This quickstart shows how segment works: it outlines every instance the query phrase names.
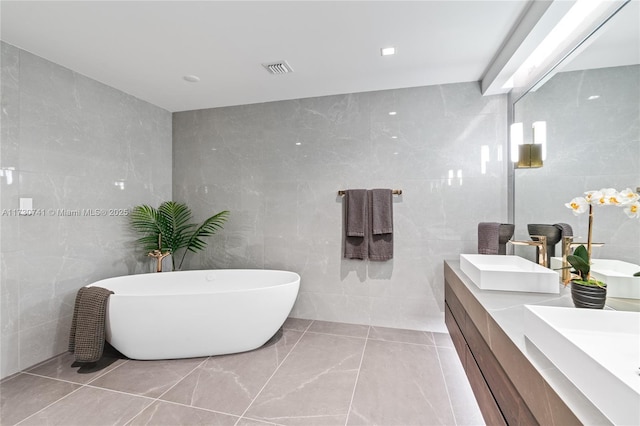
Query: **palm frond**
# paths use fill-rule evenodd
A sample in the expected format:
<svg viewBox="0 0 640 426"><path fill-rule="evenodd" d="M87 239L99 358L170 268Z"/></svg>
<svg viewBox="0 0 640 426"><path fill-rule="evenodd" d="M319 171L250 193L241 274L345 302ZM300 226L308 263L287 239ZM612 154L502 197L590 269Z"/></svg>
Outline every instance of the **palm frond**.
<svg viewBox="0 0 640 426"><path fill-rule="evenodd" d="M218 230L222 229L223 225L229 217L229 211L224 210L206 219L192 234L185 245L186 249L178 268L181 268L183 262L187 251L196 252L202 250L206 247L206 243L200 238L214 235Z"/></svg>
<svg viewBox="0 0 640 426"><path fill-rule="evenodd" d="M162 245L167 247L173 253L184 246L186 237L189 233L190 229L196 226L190 223L192 215L191 211L185 204L172 201L168 201L161 204L158 210L159 214L162 219L163 233L163 239L167 239Z"/></svg>
<svg viewBox="0 0 640 426"><path fill-rule="evenodd" d="M161 249L158 243L159 237L162 233L162 229L161 220L157 209L147 205L133 207L130 217L131 225L134 230L143 235L137 242L147 251Z"/></svg>

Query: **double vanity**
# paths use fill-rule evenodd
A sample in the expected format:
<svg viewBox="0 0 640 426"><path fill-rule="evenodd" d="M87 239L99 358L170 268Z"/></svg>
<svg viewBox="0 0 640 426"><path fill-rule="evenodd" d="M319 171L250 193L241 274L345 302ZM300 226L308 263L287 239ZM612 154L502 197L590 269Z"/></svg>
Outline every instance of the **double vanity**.
<svg viewBox="0 0 640 426"><path fill-rule="evenodd" d="M559 425L582 424L640 424L640 312L624 312L610 309L596 310L574 308L569 288L560 284L558 273L517 256L461 255L459 260L445 261L445 320L487 424L540 424ZM625 306L638 310L640 301L629 299L608 299L608 306Z"/></svg>

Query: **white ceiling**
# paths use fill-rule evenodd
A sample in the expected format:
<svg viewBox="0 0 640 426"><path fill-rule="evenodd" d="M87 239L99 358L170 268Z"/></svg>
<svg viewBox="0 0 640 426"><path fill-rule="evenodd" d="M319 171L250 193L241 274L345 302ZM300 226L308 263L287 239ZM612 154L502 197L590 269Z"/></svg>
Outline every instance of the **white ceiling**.
<svg viewBox="0 0 640 426"><path fill-rule="evenodd" d="M179 111L335 94L480 80L528 6L527 1L435 0L429 1L0 1L0 35L4 41L171 111ZM634 0L615 19L615 24L574 62L581 68L640 62L640 1ZM291 75L269 75L261 64L286 59L295 71ZM392 45L398 49L397 56L381 57L379 48ZM630 60L610 59L611 54L625 49ZM198 84L182 80L184 75L197 75L202 79Z"/></svg>
<svg viewBox="0 0 640 426"><path fill-rule="evenodd" d="M74 1L1 1L1 40L171 111L178 111L335 94L479 80L526 7L527 1L450 1L199 1ZM268 75L261 63L286 59L295 71L291 75ZM395 45L398 53L392 57L381 57L380 47ZM201 77L200 83L188 83L181 78L191 74Z"/></svg>

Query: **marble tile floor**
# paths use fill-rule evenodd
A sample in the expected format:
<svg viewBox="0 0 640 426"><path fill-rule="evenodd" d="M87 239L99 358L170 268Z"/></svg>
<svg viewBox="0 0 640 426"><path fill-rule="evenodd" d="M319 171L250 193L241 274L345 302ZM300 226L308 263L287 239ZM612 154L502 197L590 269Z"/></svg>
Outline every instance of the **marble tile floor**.
<svg viewBox="0 0 640 426"><path fill-rule="evenodd" d="M141 361L129 360L116 353L107 354L94 369L74 366L71 354L64 354L0 382L1 407L0 425L227 425L231 426L290 425L328 426L363 425L401 426L418 425L483 425L482 417L450 338L446 334L288 318L281 330L263 347L247 353L202 358L160 361Z"/></svg>

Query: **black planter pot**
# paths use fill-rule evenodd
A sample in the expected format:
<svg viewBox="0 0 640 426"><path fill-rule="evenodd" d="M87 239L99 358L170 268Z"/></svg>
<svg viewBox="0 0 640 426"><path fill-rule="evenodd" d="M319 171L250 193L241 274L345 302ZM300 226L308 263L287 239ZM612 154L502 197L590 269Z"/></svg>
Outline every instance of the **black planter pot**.
<svg viewBox="0 0 640 426"><path fill-rule="evenodd" d="M591 286L578 283L571 281L571 291L572 297L575 307L580 308L603 309L606 301L606 287Z"/></svg>

